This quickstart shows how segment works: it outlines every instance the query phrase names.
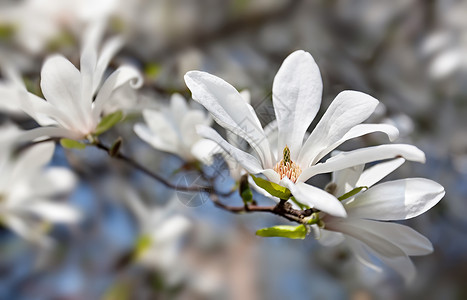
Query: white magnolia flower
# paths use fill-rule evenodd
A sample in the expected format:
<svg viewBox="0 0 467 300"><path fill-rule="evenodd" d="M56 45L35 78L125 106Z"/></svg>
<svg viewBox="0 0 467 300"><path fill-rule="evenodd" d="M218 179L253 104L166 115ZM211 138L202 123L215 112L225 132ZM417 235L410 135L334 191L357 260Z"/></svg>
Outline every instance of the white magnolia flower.
<svg viewBox="0 0 467 300"><path fill-rule="evenodd" d="M177 212L176 205L179 202L172 198L166 206L147 206L143 202L132 189L126 189L126 195L125 200L127 204L136 217L139 228L139 237L137 243L136 256L137 262L143 265L163 272L168 282L173 282L177 280L183 271L183 264L180 263L179 241L187 233L191 226L189 219Z"/></svg>
<svg viewBox="0 0 467 300"><path fill-rule="evenodd" d="M410 227L385 221L410 219L424 213L438 203L445 194L444 188L436 182L422 178L411 178L375 184L406 161L402 158L398 158L378 164L363 171L363 165L350 168L333 173L334 192L335 196L341 196L357 187L367 186L368 189L342 201L348 215L347 219L320 213L320 218L324 223L324 228L318 235L322 244L332 246L346 240L354 252L359 261L376 270L381 270L372 258L376 257L399 273L408 281L412 280L415 275L415 267L408 256L426 255L433 251L430 241Z"/></svg>
<svg viewBox="0 0 467 300"><path fill-rule="evenodd" d="M257 116L251 106L244 101L236 89L218 77L204 72L192 71L185 74L185 81L192 93L193 98L207 108L220 125L247 141L255 152L255 156L245 152L230 144L211 128L201 127L198 132L203 136L216 142L249 172L255 174L264 174L270 181L288 187L298 201L311 207L339 216L345 216L346 212L341 203L332 195L305 183L308 179L317 174L329 172L368 162L402 156L415 160L424 159L418 148L408 145L385 145L360 149L338 155L322 163L317 163L328 153L347 140L377 131L385 132L392 140L399 133L394 126L383 124L360 124L372 114L378 102L374 97L355 91L345 91L340 93L331 104L325 114L304 143L304 139L307 129L317 113L321 102L322 82L318 67L310 54L303 51L296 51L286 58L276 76L273 85L273 103L277 120L278 136L277 146L270 144ZM279 149L275 153L272 149Z"/></svg>
<svg viewBox="0 0 467 300"><path fill-rule="evenodd" d="M217 144L209 140L201 138L196 131L196 125L203 125L209 126L212 122L210 116L201 109L189 107L185 99L180 94L175 94L171 96L170 107L164 107L159 110L155 110L147 109L143 110L143 116L146 124L137 123L134 127L135 133L142 139L156 149L175 154L188 161L193 161L198 160L205 163L210 163L211 157L215 150Z"/></svg>
<svg viewBox="0 0 467 300"><path fill-rule="evenodd" d="M102 21L109 17L118 5L118 1L114 0L105 0L101 1L87 0L25 0L3 5L0 15L0 26L11 26L14 31L14 37L17 43L22 46L32 54L36 54L44 50L48 44L65 32L79 32L89 24L93 22Z"/></svg>
<svg viewBox="0 0 467 300"><path fill-rule="evenodd" d="M98 45L103 28L102 26L94 26L85 35L83 51L81 57L81 66L79 71L69 60L60 55L53 55L47 58L42 68L41 75L41 89L47 101L27 91L21 84L20 80L17 81L18 89L22 89L21 98L15 99L19 107L37 121L41 127L29 131L23 138L32 140L38 137L61 137L75 139L82 139L94 132L101 119L101 115L104 105L111 99L112 93L122 86L129 84L134 88L141 86L142 78L140 74L135 68L128 66L121 66L108 77L101 86L105 71L112 57L120 47L122 43L121 39L117 38L112 39L105 44L98 56Z"/></svg>
<svg viewBox="0 0 467 300"><path fill-rule="evenodd" d="M55 143L45 143L36 145L23 151L17 156L13 155L15 139L21 134L19 130L13 127L1 128L0 141L0 218L4 224L21 236L29 240L39 242L49 242L45 236L45 226L49 223L76 223L81 217L80 212L69 204L53 201L54 197L66 195L74 188L76 181L74 174L65 168L57 167L44 168L50 160L54 152Z"/></svg>

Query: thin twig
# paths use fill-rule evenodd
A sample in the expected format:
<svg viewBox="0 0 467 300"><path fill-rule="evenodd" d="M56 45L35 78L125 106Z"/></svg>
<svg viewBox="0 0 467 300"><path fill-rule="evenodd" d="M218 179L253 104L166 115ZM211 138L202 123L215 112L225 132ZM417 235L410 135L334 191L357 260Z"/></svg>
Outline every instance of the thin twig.
<svg viewBox="0 0 467 300"><path fill-rule="evenodd" d="M156 180L164 185L169 188L181 191L196 192L205 192L210 193L214 190L212 187L194 186L178 186L170 182L160 175L153 172L134 160L118 151L115 154L111 155L111 148L103 144L98 140L91 144L98 148L105 151L112 157L123 161L132 167L142 172Z"/></svg>

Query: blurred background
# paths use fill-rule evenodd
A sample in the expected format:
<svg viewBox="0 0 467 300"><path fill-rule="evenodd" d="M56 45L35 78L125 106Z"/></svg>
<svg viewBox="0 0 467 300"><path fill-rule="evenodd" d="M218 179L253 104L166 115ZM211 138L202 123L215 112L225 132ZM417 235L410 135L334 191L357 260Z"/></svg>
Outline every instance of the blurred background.
<svg viewBox="0 0 467 300"><path fill-rule="evenodd" d="M147 0L37 0L15 1L0 0L0 72L12 67L21 72L29 90L39 94L40 69L45 56L59 51L79 66L80 38L86 26L97 20L106 20L108 36L122 35L127 43L110 64L113 68L124 62L136 65L145 75L145 87L120 101L130 116L102 138L109 144L118 136L124 137L123 152L174 182L195 176L179 157L153 149L132 132L133 124L141 119L140 110L168 105L172 93L177 92L189 98L190 94L182 79L188 70L204 70L225 79L239 90L248 89L251 94L251 100L264 126L274 118L271 101L272 81L284 58L294 50L302 49L311 53L320 68L324 86L322 106L317 121L340 90L351 89L367 93L382 101L371 121L390 123L398 127L401 135L397 142L414 144L426 153L427 164L407 163L389 178L424 177L440 182L446 188L446 196L438 205L423 215L405 223L429 238L436 249L432 255L413 258L418 270L416 281L408 286L390 268L378 273L359 264L345 246L324 249L312 237L302 241L277 238L259 238L254 234L257 229L287 222L267 214L234 215L216 208L204 195L181 195L95 149L76 151L57 147L51 165L69 167L79 176L80 182L69 200L85 213L84 221L72 226L52 226L49 234L56 242L54 247L45 249L19 238L6 227L0 230L0 299L381 299L466 299L467 292L467 129L467 1L447 0L430 1L412 0L344 0L340 1L232 0L227 1ZM1 123L14 122L27 129L36 125L24 115L9 108L6 99L1 99ZM343 150L389 142L383 135L374 134L343 144ZM174 234L152 244L146 237L172 222L179 224ZM222 163L216 178L227 191L234 183ZM315 178L313 183L324 186L330 177ZM231 204L240 204L239 197L231 197Z"/></svg>

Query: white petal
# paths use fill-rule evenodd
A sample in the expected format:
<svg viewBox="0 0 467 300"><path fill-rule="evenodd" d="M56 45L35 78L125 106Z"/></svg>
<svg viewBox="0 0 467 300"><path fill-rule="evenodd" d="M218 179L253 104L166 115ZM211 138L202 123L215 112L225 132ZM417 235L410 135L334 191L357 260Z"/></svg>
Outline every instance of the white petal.
<svg viewBox="0 0 467 300"><path fill-rule="evenodd" d="M379 163L374 166L367 169L363 172L357 182L356 186L363 186L370 187L372 186L391 173L405 162L405 158L398 158L385 162Z"/></svg>
<svg viewBox="0 0 467 300"><path fill-rule="evenodd" d="M363 148L347 152L343 152L333 157L329 158L326 162L318 164L304 170L298 179L298 181L305 181L317 174L326 173L370 162L394 158L398 157L402 157L408 160L420 162L425 162L425 156L423 152L415 146L403 144L387 144L383 145Z"/></svg>
<svg viewBox="0 0 467 300"><path fill-rule="evenodd" d="M188 107L186 101L184 97L177 93L176 93L171 96L170 101L170 107L171 113L173 116L177 124L181 124L182 121L185 115L188 111Z"/></svg>
<svg viewBox="0 0 467 300"><path fill-rule="evenodd" d="M292 160L296 160L298 156L303 140L306 131L316 115L320 107L322 92L322 82L319 69L312 56L307 52L300 50L292 53L285 59L277 74L274 79L273 86L273 103L279 130L279 135L278 148L280 152L287 145L291 151Z"/></svg>
<svg viewBox="0 0 467 300"><path fill-rule="evenodd" d="M304 166L309 166L315 164L320 158L326 154L324 150L330 149L330 147L340 141L351 128L364 121L372 114L379 102L374 98L364 93L353 91L344 91L338 94L325 113L301 149L298 161L299 165Z"/></svg>
<svg viewBox="0 0 467 300"><path fill-rule="evenodd" d="M317 162L327 154L333 150L346 141L351 139L365 135L371 133L377 132L381 132L386 133L391 141L393 141L397 138L399 134L399 130L395 126L388 124L358 124L350 129L344 136L344 137L339 140L333 144L329 146L320 152L317 156L315 160Z"/></svg>
<svg viewBox="0 0 467 300"><path fill-rule="evenodd" d="M156 132L151 131L146 125L138 123L139 124L135 124L134 129L135 133L143 140L150 145L156 149L170 153L179 154L179 150L178 141L172 140L163 139L163 136L159 136ZM169 134L169 136L173 138L174 136Z"/></svg>
<svg viewBox="0 0 467 300"><path fill-rule="evenodd" d="M198 141L192 146L191 151L192 155L199 161L203 163L208 165L212 163L212 159L214 154L220 153L224 152L222 148L216 143L210 140L206 139L201 139Z"/></svg>
<svg viewBox="0 0 467 300"><path fill-rule="evenodd" d="M251 104L251 94L249 90L242 90L240 93L240 94L242 97L242 98L246 103Z"/></svg>
<svg viewBox="0 0 467 300"><path fill-rule="evenodd" d="M108 77L105 81L98 93L95 102L94 100L93 114L94 118L98 119L102 111L104 104L110 99L113 92L120 87L128 83L132 87L136 89L140 87L143 83L143 78L140 72L136 68L129 66L121 66Z"/></svg>
<svg viewBox="0 0 467 300"><path fill-rule="evenodd" d="M156 242L165 243L171 243L185 233L191 227L191 222L187 218L180 215L175 215L166 220L156 228L153 233L153 237Z"/></svg>
<svg viewBox="0 0 467 300"><path fill-rule="evenodd" d="M376 257L378 259L386 265L393 269L402 276L407 284L411 283L415 279L416 273L415 267L409 257L405 255L390 257L382 255L364 243L358 240L351 237L347 237L352 249L355 253L358 260L368 267L373 269L378 272L382 272L382 268L376 265L373 261L372 256Z"/></svg>
<svg viewBox="0 0 467 300"><path fill-rule="evenodd" d="M197 142L200 138L196 131L196 125L208 125L209 121L208 117L206 115L203 111L197 110L192 110L187 112L182 120L181 124L179 125L183 143L188 149L192 147L193 144Z"/></svg>
<svg viewBox="0 0 467 300"><path fill-rule="evenodd" d="M204 72L194 71L190 71L185 76L185 81L192 94L193 99L201 104L210 112L217 123L229 130L245 139L258 154L264 167L272 167L272 160L270 148L262 127L257 125L260 123L256 115L252 112L247 104L235 88L223 80L213 75Z"/></svg>
<svg viewBox="0 0 467 300"><path fill-rule="evenodd" d="M344 169L333 172L332 177L332 182L336 184L337 188L334 194L338 197L350 191L359 185L356 184L359 178L363 171L364 165L359 165Z"/></svg>
<svg viewBox="0 0 467 300"><path fill-rule="evenodd" d="M427 211L439 202L445 193L444 188L439 184L431 180L420 178L411 178L407 179L397 180L376 185L357 196L354 201L345 206L351 216L355 217L382 220L400 220L413 218Z"/></svg>
<svg viewBox="0 0 467 300"><path fill-rule="evenodd" d="M81 99L81 78L80 73L73 64L64 57L60 55L54 55L47 58L41 70L41 89L47 101L67 115L68 118L72 120L75 127L87 127L90 117L91 99L86 99ZM88 103L84 103L84 101L88 100Z"/></svg>
<svg viewBox="0 0 467 300"><path fill-rule="evenodd" d="M229 154L233 158L241 165L250 173L255 174L262 173L263 169L259 161L253 156L241 150L234 147L227 142L213 129L207 126L199 125L197 128L198 134L203 137L211 140L215 142Z"/></svg>
<svg viewBox="0 0 467 300"><path fill-rule="evenodd" d="M61 195L69 193L76 185L77 179L73 172L67 169L59 167L48 168L48 169L41 173L41 176L39 177L31 183L31 189L36 196L43 197L52 197L57 195Z"/></svg>
<svg viewBox="0 0 467 300"><path fill-rule="evenodd" d="M72 206L68 204L64 203L57 203L46 201L34 201L23 207L22 206L22 210L32 213L43 219L56 223L75 223L79 221L83 217L79 210Z"/></svg>
<svg viewBox="0 0 467 300"><path fill-rule="evenodd" d="M363 242L379 254L388 257L406 256L403 250L392 242L390 232L384 227L377 226L379 222L368 220L362 220L351 217L349 212L349 217L340 219L333 218L333 221L329 222L324 219L326 229L343 233L359 240Z"/></svg>
<svg viewBox="0 0 467 300"><path fill-rule="evenodd" d="M36 175L38 170L46 165L51 159L55 149L55 144L52 142L48 142L35 145L34 146L23 151L14 162L14 166L12 170L9 178L11 182L19 181L23 181L28 177Z"/></svg>
<svg viewBox="0 0 467 300"><path fill-rule="evenodd" d="M107 68L110 61L121 48L123 45L124 40L120 37L114 37L105 43L99 56L95 69L93 77L93 88L92 86L93 95L97 91L98 87L102 80L104 73Z"/></svg>
<svg viewBox="0 0 467 300"><path fill-rule="evenodd" d="M53 138L57 137L62 138L67 138L77 140L84 138L82 134L74 132L64 128L56 127L39 127L23 132L18 138L17 143L31 142L39 138L46 138L48 137Z"/></svg>
<svg viewBox="0 0 467 300"><path fill-rule="evenodd" d="M286 177L284 177L281 182L284 185L290 190L292 194L299 202L308 206L338 217L346 217L347 214L341 202L337 198L330 194L325 191L302 182L295 184Z"/></svg>
<svg viewBox="0 0 467 300"><path fill-rule="evenodd" d="M319 243L324 246L328 247L332 247L336 246L341 243L345 240L345 236L341 233L322 229L320 233L318 240Z"/></svg>

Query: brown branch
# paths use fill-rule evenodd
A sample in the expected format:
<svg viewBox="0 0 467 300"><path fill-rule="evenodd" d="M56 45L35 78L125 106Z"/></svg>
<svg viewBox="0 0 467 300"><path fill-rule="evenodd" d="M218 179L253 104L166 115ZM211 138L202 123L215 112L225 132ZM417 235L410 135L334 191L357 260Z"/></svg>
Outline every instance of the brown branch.
<svg viewBox="0 0 467 300"><path fill-rule="evenodd" d="M164 185L169 188L181 191L196 192L202 192L213 193L213 187L193 186L178 186L170 182L160 175L153 172L144 166L127 156L118 151L116 153L112 153L112 149L97 140L96 139L92 145L93 145L100 149L105 151L112 157L119 160L123 161L132 167L140 171L156 180Z"/></svg>
<svg viewBox="0 0 467 300"><path fill-rule="evenodd" d="M287 200L282 200L277 204L273 206L261 206L245 204L244 206L233 206L227 205L221 202L217 194L213 193L210 193L210 197L213 203L218 207L229 212L239 214L244 213L261 212L265 212L274 214L282 217L290 221L296 222L302 224L308 223L306 217L311 216L315 211L311 209L303 210L299 210L292 208L291 204L285 201Z"/></svg>

